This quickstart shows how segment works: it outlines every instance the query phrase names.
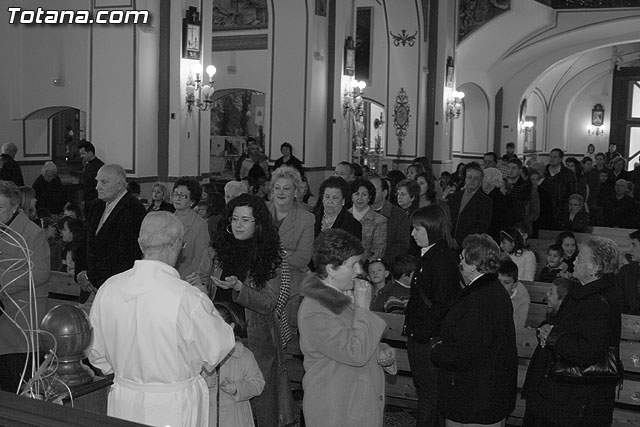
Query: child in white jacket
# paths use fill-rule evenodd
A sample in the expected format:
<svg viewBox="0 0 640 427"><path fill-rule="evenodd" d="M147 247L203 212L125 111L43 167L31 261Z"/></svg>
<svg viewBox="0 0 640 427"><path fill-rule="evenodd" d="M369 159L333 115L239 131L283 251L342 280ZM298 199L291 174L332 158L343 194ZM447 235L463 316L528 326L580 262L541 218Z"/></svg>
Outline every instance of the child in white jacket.
<svg viewBox="0 0 640 427"><path fill-rule="evenodd" d="M201 374L207 383L209 390L209 427L254 427L253 415L250 404L250 399L261 394L265 385L265 381L252 352L237 340L234 349L220 365L212 373L203 369ZM230 307L223 303L216 303L215 307L223 319L232 326L237 339L243 328L239 318ZM218 399L218 388L221 392ZM218 417L218 406L220 409Z"/></svg>

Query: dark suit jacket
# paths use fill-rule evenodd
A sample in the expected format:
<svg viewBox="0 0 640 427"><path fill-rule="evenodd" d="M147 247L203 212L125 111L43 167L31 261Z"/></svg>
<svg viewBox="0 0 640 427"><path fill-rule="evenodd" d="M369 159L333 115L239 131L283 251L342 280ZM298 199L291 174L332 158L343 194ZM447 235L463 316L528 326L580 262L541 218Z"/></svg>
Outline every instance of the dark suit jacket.
<svg viewBox="0 0 640 427"><path fill-rule="evenodd" d="M480 189L478 189L460 213L460 207L464 190L460 190L449 197L448 202L450 209L453 228L453 234L458 243L461 245L465 237L471 234L479 234L488 232L492 216L492 200Z"/></svg>
<svg viewBox="0 0 640 427"><path fill-rule="evenodd" d="M98 288L105 280L114 275L125 271L133 267L134 261L141 258L142 254L137 241L142 221L146 213L144 208L136 198L127 192L117 204L96 235L96 231L105 208L105 202L98 199L91 205L87 221L87 272L88 278L92 285Z"/></svg>
<svg viewBox="0 0 640 427"><path fill-rule="evenodd" d="M411 237L410 238L411 227L410 220L401 208L394 205L387 201L384 201L379 213L387 218L387 243L384 258L388 265L392 265L398 255L407 253L409 249Z"/></svg>
<svg viewBox="0 0 640 427"><path fill-rule="evenodd" d="M0 169L0 180L10 181L14 182L18 186L24 186L24 182L22 173L19 164L13 159L8 155L4 155L3 158L4 163Z"/></svg>
<svg viewBox="0 0 640 427"><path fill-rule="evenodd" d="M620 267L617 277L618 279L618 286L623 297L622 300L622 313L636 315L640 315L640 265L637 261Z"/></svg>

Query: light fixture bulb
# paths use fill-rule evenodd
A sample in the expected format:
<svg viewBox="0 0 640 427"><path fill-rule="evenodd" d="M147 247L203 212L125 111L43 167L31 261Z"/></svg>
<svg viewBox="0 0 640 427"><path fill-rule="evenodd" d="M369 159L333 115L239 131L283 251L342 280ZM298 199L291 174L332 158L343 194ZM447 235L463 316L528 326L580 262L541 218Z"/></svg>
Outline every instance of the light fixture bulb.
<svg viewBox="0 0 640 427"><path fill-rule="evenodd" d="M464 92L458 91L453 91L452 96L455 98L459 99L463 99L465 95Z"/></svg>
<svg viewBox="0 0 640 427"><path fill-rule="evenodd" d="M194 94L195 88L193 85L187 85L186 88L186 92L189 96L190 95Z"/></svg>
<svg viewBox="0 0 640 427"><path fill-rule="evenodd" d="M203 68L202 64L198 63L192 67L192 73L197 75L201 75L203 70Z"/></svg>
<svg viewBox="0 0 640 427"><path fill-rule="evenodd" d="M211 65L209 65L208 67L207 65L206 71L210 79L212 79L215 74L216 74L217 70L215 66Z"/></svg>
<svg viewBox="0 0 640 427"><path fill-rule="evenodd" d="M363 91L366 87L367 85L365 81L359 81L357 85L360 90Z"/></svg>
<svg viewBox="0 0 640 427"><path fill-rule="evenodd" d="M358 83L360 83L356 80L353 80L350 82L350 86L352 90L355 90L356 87L358 87Z"/></svg>

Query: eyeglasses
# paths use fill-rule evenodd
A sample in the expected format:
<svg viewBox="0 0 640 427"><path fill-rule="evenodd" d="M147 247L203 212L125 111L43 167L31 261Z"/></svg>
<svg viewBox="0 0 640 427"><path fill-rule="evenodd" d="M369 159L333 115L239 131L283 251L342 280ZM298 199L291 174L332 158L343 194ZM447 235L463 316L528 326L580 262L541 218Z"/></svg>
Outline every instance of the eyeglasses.
<svg viewBox="0 0 640 427"><path fill-rule="evenodd" d="M178 198L182 200L186 200L186 199L190 198L190 194L181 193L175 192L173 192L172 195L173 198Z"/></svg>
<svg viewBox="0 0 640 427"><path fill-rule="evenodd" d="M255 223L255 220L253 220L247 217L241 217L241 218L234 216L228 218L228 220L231 224L235 224L239 223L243 225L243 226L247 226L252 223Z"/></svg>

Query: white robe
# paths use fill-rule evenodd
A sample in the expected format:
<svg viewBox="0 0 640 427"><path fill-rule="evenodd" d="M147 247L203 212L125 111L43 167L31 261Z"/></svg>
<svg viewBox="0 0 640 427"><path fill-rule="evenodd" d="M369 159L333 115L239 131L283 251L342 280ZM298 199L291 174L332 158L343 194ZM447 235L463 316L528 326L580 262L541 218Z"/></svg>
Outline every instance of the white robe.
<svg viewBox="0 0 640 427"><path fill-rule="evenodd" d="M114 383L108 397L108 415L154 426L208 426L208 390L204 379L199 375L202 367L211 370L235 347L233 331L216 312L210 300L201 292L180 278L176 269L160 261L136 261L132 269L109 278L99 289L91 310L90 318L93 329L93 340L88 356L92 364L107 373L115 372Z"/></svg>

